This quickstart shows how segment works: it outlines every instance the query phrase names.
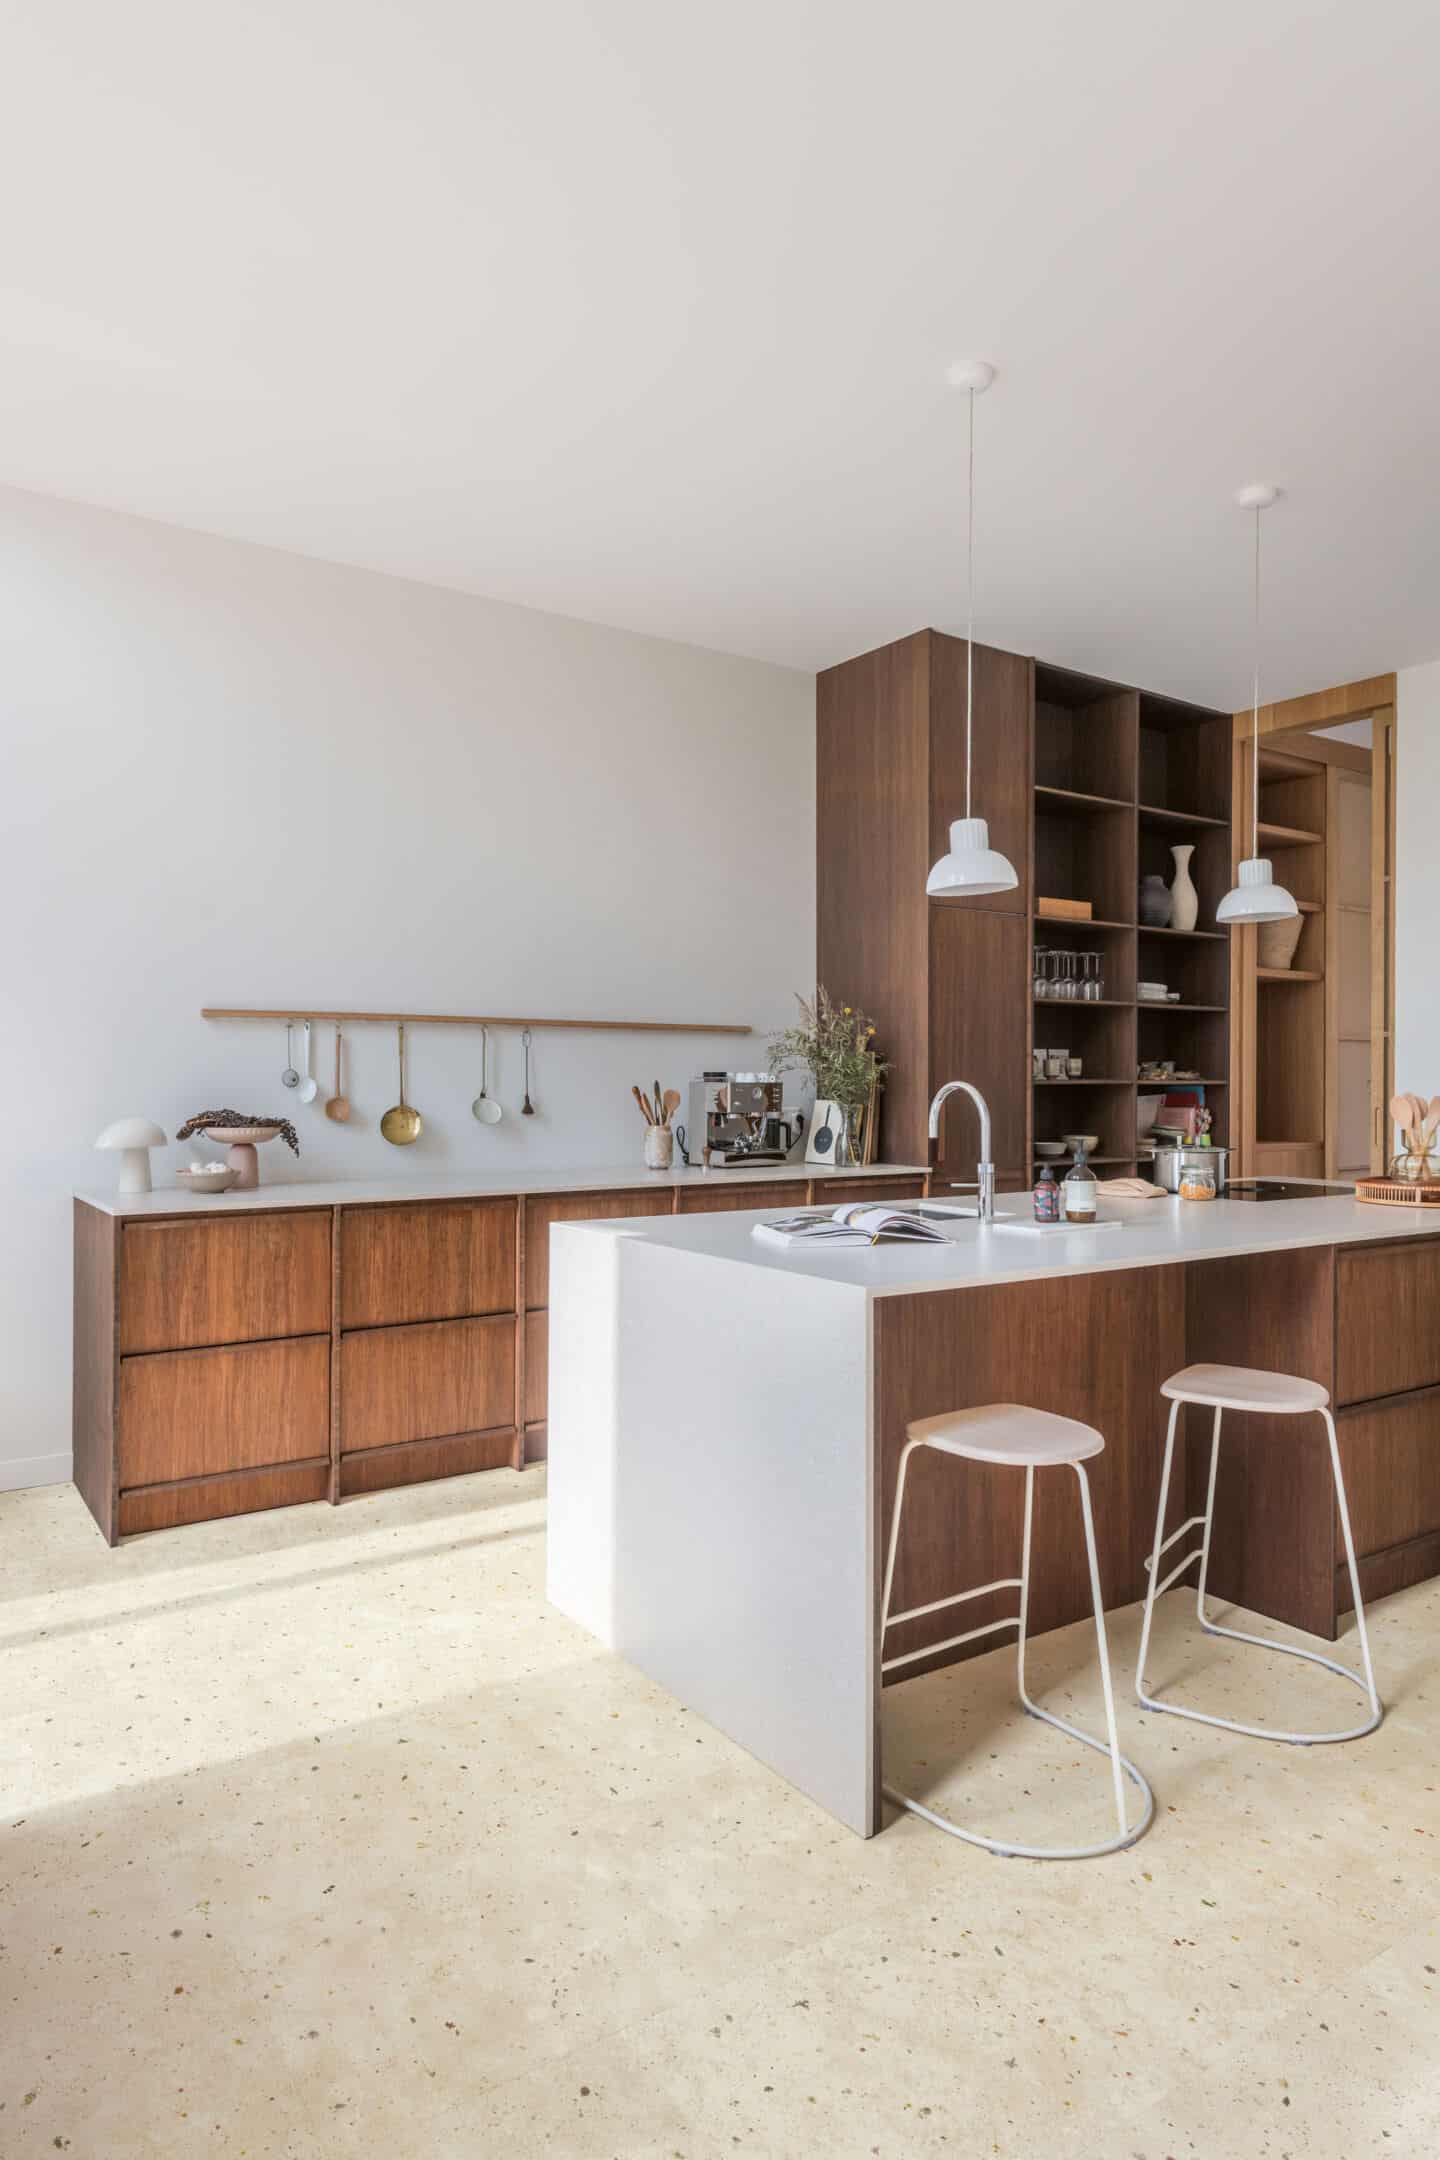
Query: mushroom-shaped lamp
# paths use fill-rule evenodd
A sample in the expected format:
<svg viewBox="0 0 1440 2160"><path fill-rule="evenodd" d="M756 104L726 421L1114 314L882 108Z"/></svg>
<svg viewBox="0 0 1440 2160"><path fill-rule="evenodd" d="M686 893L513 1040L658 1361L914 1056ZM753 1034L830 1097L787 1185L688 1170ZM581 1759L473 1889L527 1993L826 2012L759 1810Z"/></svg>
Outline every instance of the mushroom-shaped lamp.
<svg viewBox="0 0 1440 2160"><path fill-rule="evenodd" d="M96 1148L122 1151L118 1189L122 1193L146 1193L152 1189L149 1149L166 1143L167 1135L156 1123L143 1117L130 1117L113 1122L97 1137Z"/></svg>

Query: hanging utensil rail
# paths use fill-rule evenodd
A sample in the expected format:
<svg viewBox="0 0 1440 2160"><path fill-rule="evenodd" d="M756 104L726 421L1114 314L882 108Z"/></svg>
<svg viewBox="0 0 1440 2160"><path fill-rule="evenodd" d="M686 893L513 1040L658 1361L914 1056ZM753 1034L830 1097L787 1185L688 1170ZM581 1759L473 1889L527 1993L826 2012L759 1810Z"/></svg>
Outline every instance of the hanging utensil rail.
<svg viewBox="0 0 1440 2160"><path fill-rule="evenodd" d="M473 1026L512 1029L553 1029L729 1035L750 1035L753 1031L749 1025L729 1023L701 1023L658 1020L614 1020L391 1012L336 1011L300 1004L284 1008L202 1008L201 1017L208 1020L260 1020L289 1022L298 1017L344 1025L380 1024L384 1025Z"/></svg>

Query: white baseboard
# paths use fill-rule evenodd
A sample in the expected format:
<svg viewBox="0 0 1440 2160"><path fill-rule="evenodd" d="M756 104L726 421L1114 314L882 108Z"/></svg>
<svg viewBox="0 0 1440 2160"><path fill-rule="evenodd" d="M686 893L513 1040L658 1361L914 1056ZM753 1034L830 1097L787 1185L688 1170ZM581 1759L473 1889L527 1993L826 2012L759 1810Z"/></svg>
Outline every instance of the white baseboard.
<svg viewBox="0 0 1440 2160"><path fill-rule="evenodd" d="M18 1490L69 1482L72 1476L72 1456L67 1452L13 1459L0 1459L0 1491Z"/></svg>

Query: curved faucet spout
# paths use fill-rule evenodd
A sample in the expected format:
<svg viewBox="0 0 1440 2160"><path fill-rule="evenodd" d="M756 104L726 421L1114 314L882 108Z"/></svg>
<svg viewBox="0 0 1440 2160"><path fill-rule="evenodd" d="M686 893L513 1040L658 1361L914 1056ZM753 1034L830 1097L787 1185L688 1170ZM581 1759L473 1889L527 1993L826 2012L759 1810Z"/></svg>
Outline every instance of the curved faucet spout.
<svg viewBox="0 0 1440 2160"><path fill-rule="evenodd" d="M944 1084L935 1095L929 1109L929 1137L933 1142L939 1138L943 1107L947 1099L956 1092L966 1093L976 1105L980 1122L980 1158L977 1163L978 1209L980 1220L989 1222L994 1220L995 1166L992 1159L992 1122L988 1104L978 1089L966 1081L958 1080Z"/></svg>

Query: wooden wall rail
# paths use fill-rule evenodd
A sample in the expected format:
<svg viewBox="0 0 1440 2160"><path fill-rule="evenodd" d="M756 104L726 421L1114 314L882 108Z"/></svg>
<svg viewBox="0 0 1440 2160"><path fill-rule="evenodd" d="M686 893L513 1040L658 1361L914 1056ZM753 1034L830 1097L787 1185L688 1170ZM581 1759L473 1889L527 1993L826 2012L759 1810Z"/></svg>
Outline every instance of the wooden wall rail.
<svg viewBox="0 0 1440 2160"><path fill-rule="evenodd" d="M287 1023L307 1020L359 1025L366 1024L444 1026L485 1026L503 1029L562 1030L733 1035L750 1035L753 1031L749 1024L684 1022L664 1020L619 1020L504 1016L331 1010L301 1003L281 1008L202 1008L201 1017L207 1020L261 1020Z"/></svg>

